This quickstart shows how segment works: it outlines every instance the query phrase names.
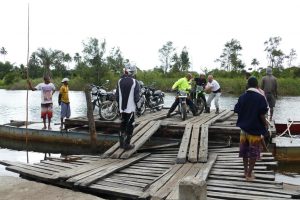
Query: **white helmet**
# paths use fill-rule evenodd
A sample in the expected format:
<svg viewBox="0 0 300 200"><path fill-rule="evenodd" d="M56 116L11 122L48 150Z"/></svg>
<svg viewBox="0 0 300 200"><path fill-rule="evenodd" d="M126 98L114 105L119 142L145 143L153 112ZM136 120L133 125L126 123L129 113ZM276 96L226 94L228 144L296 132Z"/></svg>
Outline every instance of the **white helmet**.
<svg viewBox="0 0 300 200"><path fill-rule="evenodd" d="M137 68L134 64L126 63L125 66L125 72L127 72L127 74L132 76L136 74L137 70Z"/></svg>

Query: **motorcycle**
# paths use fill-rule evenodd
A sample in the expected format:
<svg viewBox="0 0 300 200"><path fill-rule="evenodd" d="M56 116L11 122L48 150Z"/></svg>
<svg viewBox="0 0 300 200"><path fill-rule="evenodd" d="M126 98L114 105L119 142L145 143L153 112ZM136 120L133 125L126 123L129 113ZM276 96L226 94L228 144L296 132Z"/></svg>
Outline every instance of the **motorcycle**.
<svg viewBox="0 0 300 200"><path fill-rule="evenodd" d="M196 108L197 112L198 115L202 113L205 107L205 102L202 97L204 96L205 99L205 95L204 88L201 86L197 85L194 90L192 97L192 100Z"/></svg>
<svg viewBox="0 0 300 200"><path fill-rule="evenodd" d="M187 97L187 93L183 91L178 91L177 94L177 98L179 99L178 110L180 114L182 120L185 121L185 120L187 116L187 101L186 103Z"/></svg>
<svg viewBox="0 0 300 200"><path fill-rule="evenodd" d="M101 118L107 121L112 121L119 117L119 108L118 103L115 98L115 94L114 94L113 98L109 100L102 103L99 113ZM137 116L141 116L145 111L146 110L145 105L145 98L140 91L140 101L138 102L140 109L137 108L136 111Z"/></svg>
<svg viewBox="0 0 300 200"><path fill-rule="evenodd" d="M164 104L164 99L165 93L160 90L155 90L152 85L150 86L142 86L142 93L144 94L145 98L145 103L146 107L150 109L150 112L155 110L159 111L163 108Z"/></svg>
<svg viewBox="0 0 300 200"><path fill-rule="evenodd" d="M97 105L99 109L103 101L105 101L107 97L106 95L107 91L106 93L107 88L105 87L109 82L109 80L106 80L106 81L103 85L99 86L92 84L91 87L91 96L93 107L93 111Z"/></svg>

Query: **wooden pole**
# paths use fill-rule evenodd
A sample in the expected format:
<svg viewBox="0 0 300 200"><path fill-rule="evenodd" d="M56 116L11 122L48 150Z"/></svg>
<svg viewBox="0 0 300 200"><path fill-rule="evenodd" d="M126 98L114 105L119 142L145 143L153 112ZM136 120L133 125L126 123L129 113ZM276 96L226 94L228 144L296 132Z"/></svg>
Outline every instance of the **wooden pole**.
<svg viewBox="0 0 300 200"><path fill-rule="evenodd" d="M27 87L26 104L26 120L25 124L26 130L26 149L27 163L29 163L28 148L28 129L27 131L28 127L28 95L29 97L28 93L29 87L27 83ZM27 80L29 80L29 3L28 5L28 31L27 29L28 33L27 38L28 42L27 51L27 73L26 71Z"/></svg>
<svg viewBox="0 0 300 200"><path fill-rule="evenodd" d="M91 99L91 95L90 91L91 91L90 85L86 85L85 88L85 93L87 105L87 117L89 122L89 126L90 138L91 146L92 150L96 150L97 142L97 136L95 124L93 112L93 107Z"/></svg>
<svg viewBox="0 0 300 200"><path fill-rule="evenodd" d="M179 186L179 200L206 200L207 198L207 185L205 180L201 180L193 177L185 177L184 179L180 181Z"/></svg>

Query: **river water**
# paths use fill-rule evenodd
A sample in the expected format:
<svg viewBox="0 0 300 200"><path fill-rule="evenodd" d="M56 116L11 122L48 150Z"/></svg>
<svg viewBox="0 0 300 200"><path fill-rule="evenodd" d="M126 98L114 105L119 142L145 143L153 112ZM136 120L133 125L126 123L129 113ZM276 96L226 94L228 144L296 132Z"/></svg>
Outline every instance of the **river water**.
<svg viewBox="0 0 300 200"><path fill-rule="evenodd" d="M6 90L0 89L0 124L8 123L12 120L25 120L26 116L26 90ZM286 123L288 119L300 121L300 97L279 97L276 103L274 114L274 121L279 122ZM282 181L294 184L300 185L300 163L288 165L291 167L281 168L281 173L277 172L276 178L278 181ZM86 115L86 100L83 92L75 91L70 91L69 95L71 103L71 107L72 117L74 117ZM41 93L38 91L29 91L28 116L29 121L41 122L40 113L40 109ZM6 149L0 149L0 160L5 160L26 162L26 152ZM238 97L232 96L227 96L223 95L220 100L220 109L232 109L237 101ZM57 123L61 122L59 117L60 109L57 102L58 96L58 92L56 92L53 97L54 101L54 111L53 122ZM29 159L30 163L35 163L44 158L44 154L35 152L29 152ZM174 95L170 93L166 95L165 102L165 106L168 107L173 103ZM3 166L0 165L0 175L16 175L6 171ZM291 176L286 176L286 173L292 173L296 173ZM212 103L212 109L215 107Z"/></svg>

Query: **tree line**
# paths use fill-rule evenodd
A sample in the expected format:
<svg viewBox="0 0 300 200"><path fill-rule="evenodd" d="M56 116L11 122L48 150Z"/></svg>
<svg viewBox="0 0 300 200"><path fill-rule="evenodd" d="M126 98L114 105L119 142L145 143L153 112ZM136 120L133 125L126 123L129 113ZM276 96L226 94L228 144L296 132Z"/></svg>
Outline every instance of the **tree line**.
<svg viewBox="0 0 300 200"><path fill-rule="evenodd" d="M8 52L4 47L0 48L0 53L3 57L3 62L0 62L0 79L3 85L8 85L20 80L26 79L26 69L29 73L29 77L33 79L40 78L47 74L53 77L69 77L72 79L79 80L83 83L90 83L99 84L108 79L116 81L123 72L124 65L131 61L123 56L119 47L115 47L107 51L105 39L100 41L96 38L89 38L81 43L83 47L82 52L76 52L73 56L60 50L39 48L31 54L27 68L22 64L18 67L4 59ZM149 84L154 80L159 81L162 86L170 83L163 82L167 78L177 78L184 75L186 72L190 71L191 65L187 46L178 52L172 41L167 41L158 51L158 55L161 62L160 66L156 66L150 70L139 70L138 77L142 80ZM223 77L230 77L243 76L243 72L247 66L241 59L242 46L237 39L232 39L225 43L222 53L215 61L220 67L209 72L206 65L201 68L207 73L211 73ZM279 77L283 77L287 75L290 77L300 77L298 68L288 69L284 69L284 63L288 67L294 66L294 62L297 57L296 49L291 49L289 53L285 54L280 48L281 37L271 37L264 42L266 55L270 67L274 68ZM258 68L260 62L254 57L251 63L255 75L259 75L260 68Z"/></svg>

